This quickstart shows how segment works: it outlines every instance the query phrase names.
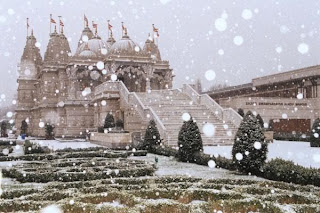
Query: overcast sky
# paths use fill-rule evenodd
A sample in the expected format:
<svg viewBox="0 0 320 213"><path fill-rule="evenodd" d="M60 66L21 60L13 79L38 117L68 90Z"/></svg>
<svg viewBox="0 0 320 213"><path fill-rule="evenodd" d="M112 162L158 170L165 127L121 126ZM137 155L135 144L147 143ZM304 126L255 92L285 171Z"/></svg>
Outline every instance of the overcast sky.
<svg viewBox="0 0 320 213"><path fill-rule="evenodd" d="M319 64L320 60L320 37L319 33L320 21L320 1L316 0L240 0L236 1L222 0L217 1L209 0L88 0L32 0L28 1L16 0L0 0L0 30L1 34L0 53L0 61L1 65L0 82L1 105L11 103L12 97L16 90L17 68L25 44L26 30L26 17L30 18L30 24L34 29L34 33L41 45L41 53L44 54L49 39L49 14L52 13L55 19L61 14L65 25L65 34L70 41L71 50L74 54L83 26L83 14L85 13L90 23L93 19L98 25L98 34L105 40L107 36L107 20L110 19L114 29L115 38L119 40L121 32L121 21L125 22L131 38L143 46L153 22L160 32L159 46L163 60L168 60L175 73L174 86L181 87L183 83L191 83L199 77L206 89L210 86L227 82L230 86L250 82L252 78L266 75ZM212 73L206 79L205 72ZM210 70L214 72L206 72Z"/></svg>

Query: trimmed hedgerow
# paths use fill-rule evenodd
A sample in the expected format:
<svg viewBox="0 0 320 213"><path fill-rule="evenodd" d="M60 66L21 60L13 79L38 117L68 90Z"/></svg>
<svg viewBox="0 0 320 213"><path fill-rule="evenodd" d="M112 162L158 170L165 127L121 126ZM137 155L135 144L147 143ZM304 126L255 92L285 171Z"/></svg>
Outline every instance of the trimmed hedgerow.
<svg viewBox="0 0 320 213"><path fill-rule="evenodd" d="M310 168L306 168L302 166L298 165L295 165L292 161L288 161L281 159L277 158L270 161L265 164L263 168L263 172L259 175L267 179L286 182L300 184L305 185L312 184L310 185L320 186L320 169Z"/></svg>

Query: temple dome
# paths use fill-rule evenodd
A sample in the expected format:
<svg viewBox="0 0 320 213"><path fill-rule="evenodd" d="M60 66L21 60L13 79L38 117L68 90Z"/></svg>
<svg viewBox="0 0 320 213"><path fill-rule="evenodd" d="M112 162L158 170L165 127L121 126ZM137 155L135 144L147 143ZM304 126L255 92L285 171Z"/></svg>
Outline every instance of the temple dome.
<svg viewBox="0 0 320 213"><path fill-rule="evenodd" d="M160 52L157 45L154 42L154 41L149 38L148 38L145 43L143 50L146 54L147 54L153 59L157 61L161 61L161 57Z"/></svg>
<svg viewBox="0 0 320 213"><path fill-rule="evenodd" d="M143 55L143 52L140 46L129 38L130 37L126 35L122 37L122 39L114 43L111 47L109 53L111 55L116 55L116 56L120 55L131 56L138 56Z"/></svg>
<svg viewBox="0 0 320 213"><path fill-rule="evenodd" d="M82 39L86 36L87 36L88 40L92 39L94 35L93 34L91 30L87 25L83 30L78 43L78 47L82 45L84 43Z"/></svg>
<svg viewBox="0 0 320 213"><path fill-rule="evenodd" d="M93 52L96 56L100 56L100 57L107 54L107 46L106 42L103 41L100 37L96 35L97 36L95 36L87 42L80 45L77 50L76 55L80 55L86 48L87 47L89 51ZM101 53L104 51L105 51L105 53Z"/></svg>

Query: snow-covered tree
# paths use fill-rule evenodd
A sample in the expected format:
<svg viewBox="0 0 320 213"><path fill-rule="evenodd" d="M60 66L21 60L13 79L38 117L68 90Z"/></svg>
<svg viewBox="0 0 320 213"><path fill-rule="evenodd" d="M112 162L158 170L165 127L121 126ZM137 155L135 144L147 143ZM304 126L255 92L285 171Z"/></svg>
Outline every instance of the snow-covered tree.
<svg viewBox="0 0 320 213"><path fill-rule="evenodd" d="M27 134L28 125L26 121L24 119L21 123L21 134Z"/></svg>
<svg viewBox="0 0 320 213"><path fill-rule="evenodd" d="M115 127L115 123L113 115L110 113L108 113L105 119L104 126L104 128L111 128Z"/></svg>
<svg viewBox="0 0 320 213"><path fill-rule="evenodd" d="M203 145L201 135L197 124L191 117L188 121L184 121L184 122L179 132L178 139L178 146L179 148L178 153L178 157L181 161L186 162L193 162L194 160L194 154L203 150Z"/></svg>
<svg viewBox="0 0 320 213"><path fill-rule="evenodd" d="M141 149L145 149L151 151L155 146L160 145L161 141L160 136L158 129L154 120L150 120L148 126L147 126L145 134L143 143Z"/></svg>
<svg viewBox="0 0 320 213"><path fill-rule="evenodd" d="M317 118L314 122L312 126L310 141L311 148L312 147L320 147L320 118Z"/></svg>
<svg viewBox="0 0 320 213"><path fill-rule="evenodd" d="M54 133L53 135L54 126L51 124L47 123L45 126L45 131L46 135L45 135L47 140L55 139L54 138Z"/></svg>
<svg viewBox="0 0 320 213"><path fill-rule="evenodd" d="M264 122L261 116L260 115L259 113L256 117L262 129L264 129Z"/></svg>
<svg viewBox="0 0 320 213"><path fill-rule="evenodd" d="M266 143L264 139L264 134L260 125L257 119L250 110L248 111L244 117L237 132L235 137L235 141L232 149L232 153L233 161L236 165L239 171L249 173L255 173L259 172L265 161L267 157L268 148Z"/></svg>
<svg viewBox="0 0 320 213"><path fill-rule="evenodd" d="M240 116L244 117L245 113L244 115L244 110L241 108L239 108L238 111L237 111Z"/></svg>

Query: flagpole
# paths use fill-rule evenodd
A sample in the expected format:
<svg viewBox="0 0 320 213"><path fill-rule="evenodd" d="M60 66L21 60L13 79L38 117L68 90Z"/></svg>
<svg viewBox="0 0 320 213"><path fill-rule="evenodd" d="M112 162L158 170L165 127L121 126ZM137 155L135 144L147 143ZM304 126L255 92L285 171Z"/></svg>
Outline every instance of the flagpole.
<svg viewBox="0 0 320 213"><path fill-rule="evenodd" d="M86 23L84 16L85 17L87 17L85 15L85 13L83 18L84 18L84 29L85 27L85 21Z"/></svg>
<svg viewBox="0 0 320 213"><path fill-rule="evenodd" d="M28 38L28 34L29 24L29 18L27 18L27 36Z"/></svg>
<svg viewBox="0 0 320 213"><path fill-rule="evenodd" d="M58 16L59 20L59 33L61 33L61 16Z"/></svg>
<svg viewBox="0 0 320 213"><path fill-rule="evenodd" d="M122 21L121 24L122 22L122 31L121 29L122 33L122 38L123 36L124 26Z"/></svg>
<svg viewBox="0 0 320 213"><path fill-rule="evenodd" d="M51 24L52 14L50 14L50 21L49 19L50 25L50 35L51 33Z"/></svg>
<svg viewBox="0 0 320 213"><path fill-rule="evenodd" d="M109 24L110 20L107 20L108 24L108 39L110 37L109 34L110 29L109 28Z"/></svg>
<svg viewBox="0 0 320 213"><path fill-rule="evenodd" d="M154 24L152 24L152 40L154 44Z"/></svg>

